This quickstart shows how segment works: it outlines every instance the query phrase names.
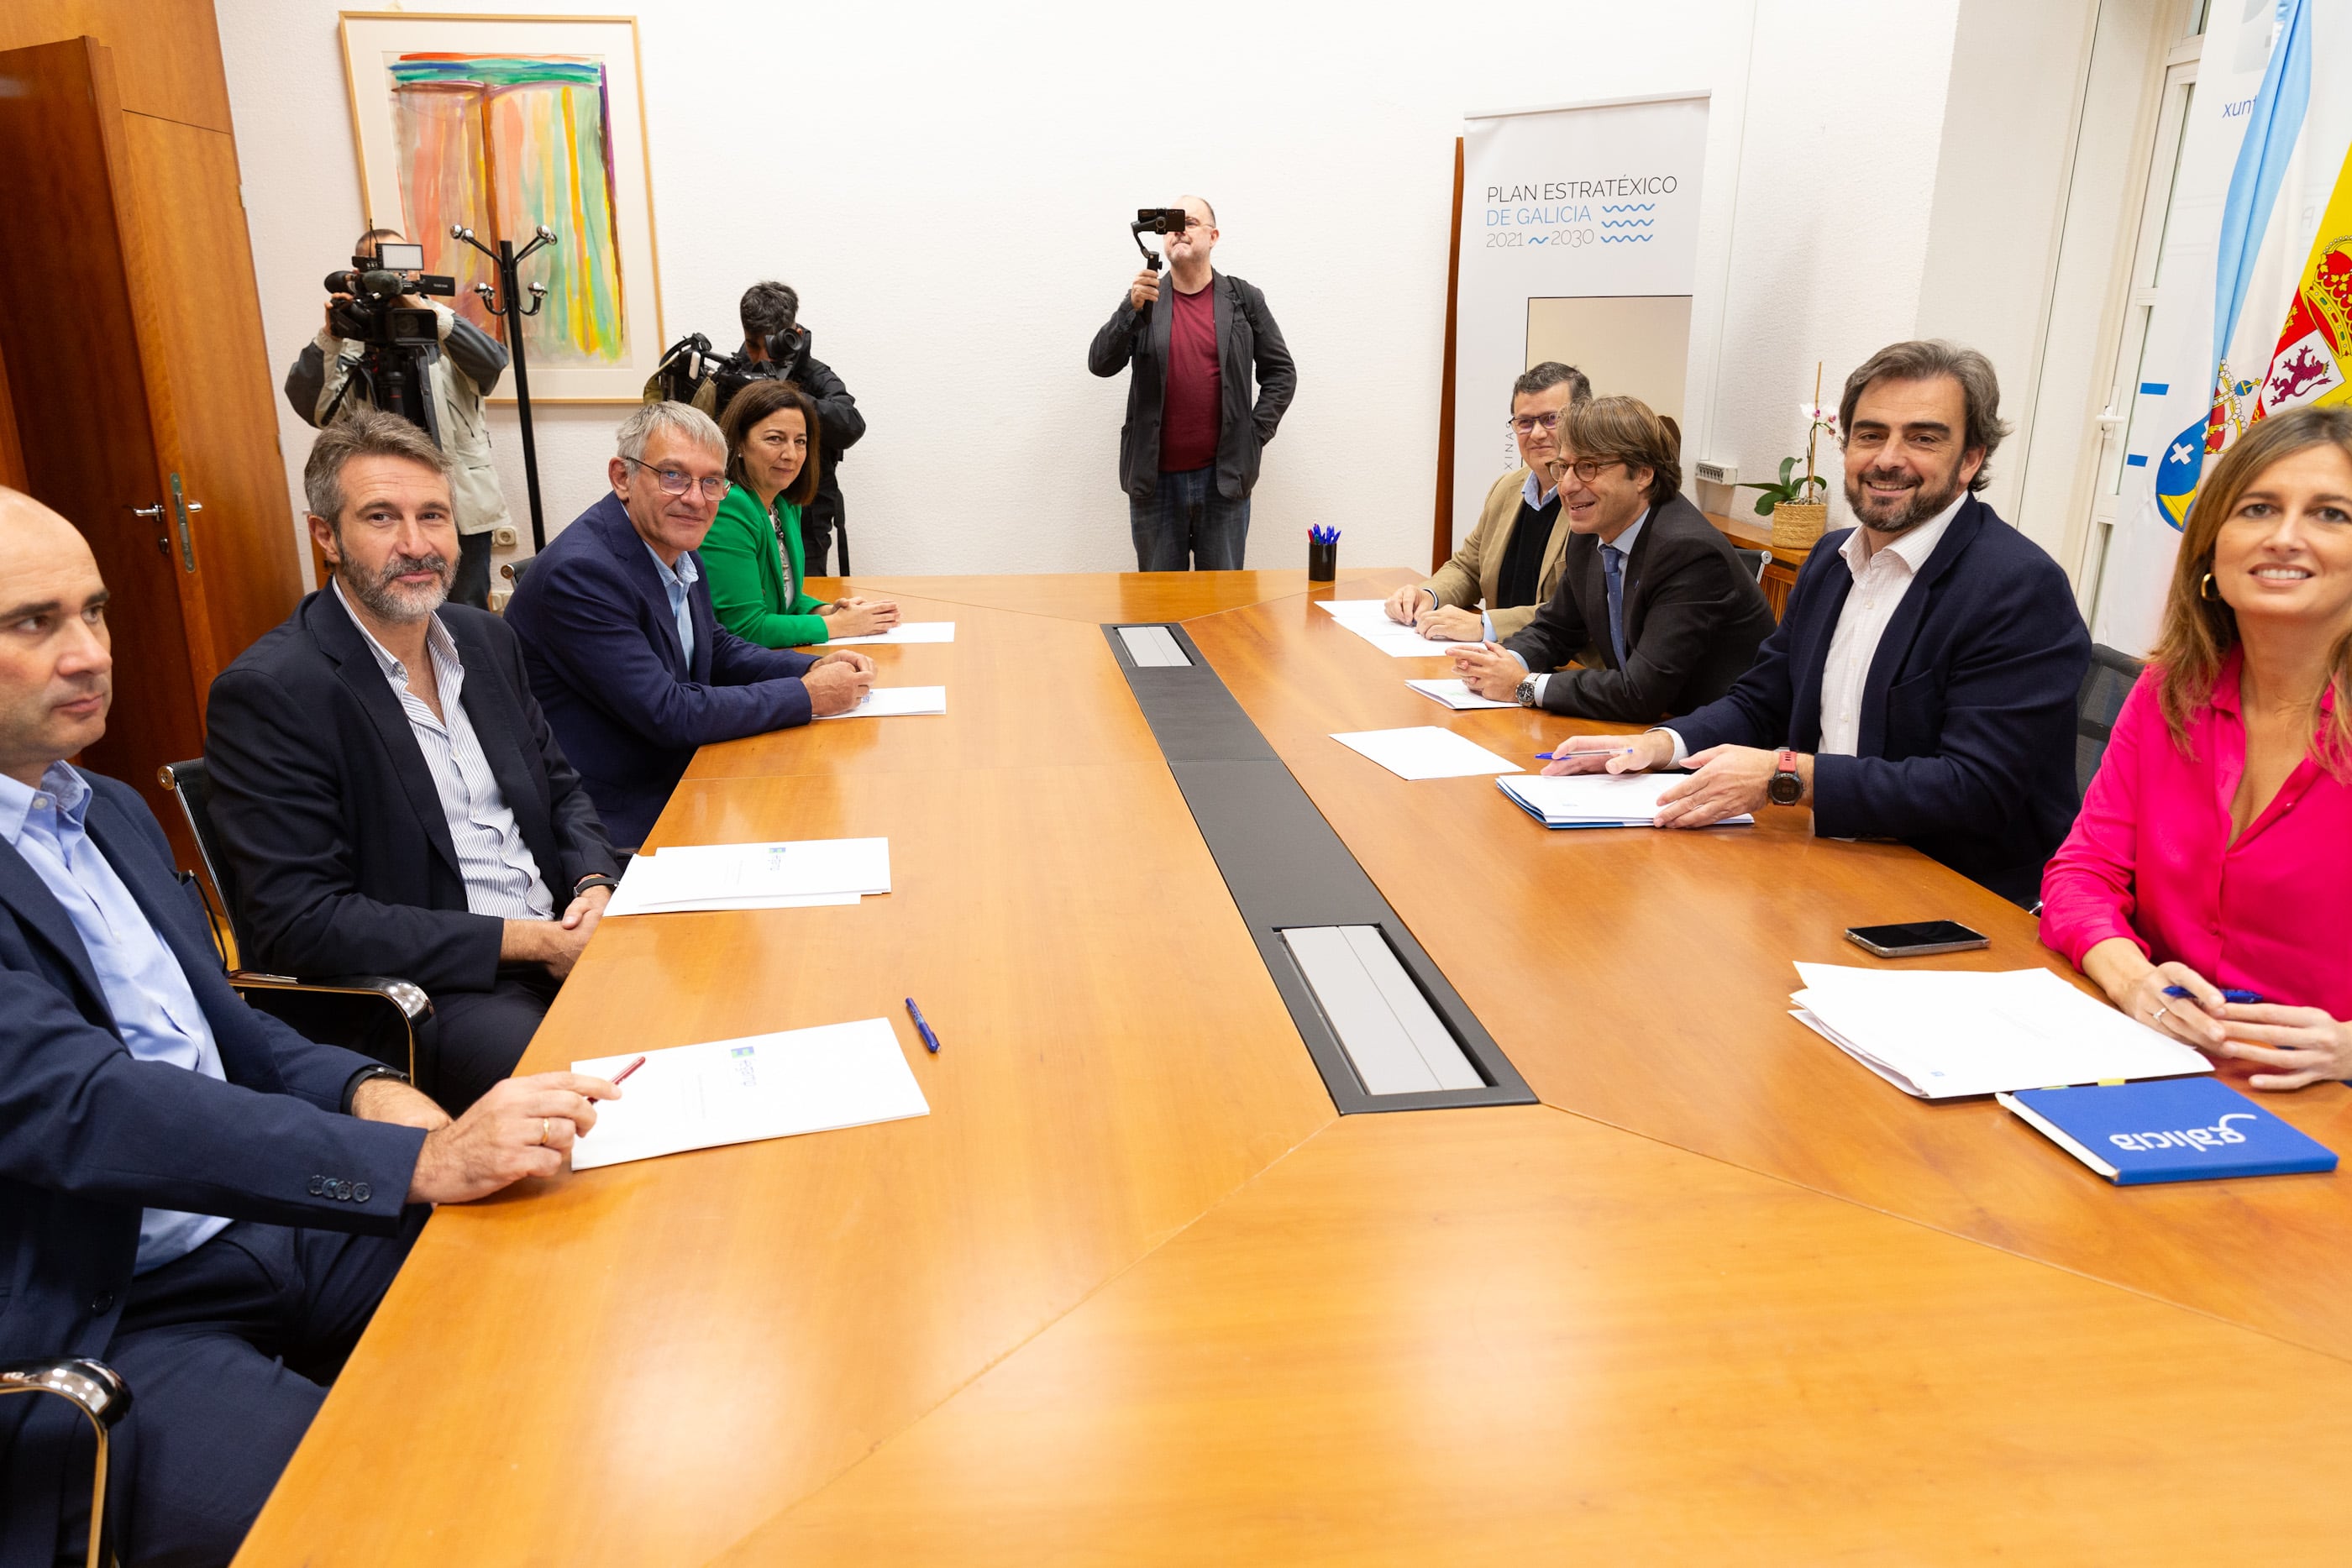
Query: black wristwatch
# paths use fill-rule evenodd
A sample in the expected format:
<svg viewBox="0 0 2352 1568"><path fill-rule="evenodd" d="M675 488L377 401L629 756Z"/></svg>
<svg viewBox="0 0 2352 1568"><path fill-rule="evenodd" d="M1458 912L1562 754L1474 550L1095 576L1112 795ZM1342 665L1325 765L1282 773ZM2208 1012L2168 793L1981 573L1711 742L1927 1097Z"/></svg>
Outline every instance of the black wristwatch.
<svg viewBox="0 0 2352 1568"><path fill-rule="evenodd" d="M574 885L573 894L575 898L593 888L600 887L617 890L618 883L617 878L601 873L594 873L583 877Z"/></svg>
<svg viewBox="0 0 2352 1568"><path fill-rule="evenodd" d="M391 1079L405 1085L411 1082L407 1074L391 1067L379 1064L363 1068L354 1072L347 1082L341 1096L341 1110L345 1115L352 1114L357 1092L363 1084L378 1079Z"/></svg>
<svg viewBox="0 0 2352 1568"><path fill-rule="evenodd" d="M1803 798L1804 787L1802 778L1797 770L1798 754L1791 749L1781 749L1776 760L1776 769L1768 784L1768 798L1772 803L1785 806L1797 804Z"/></svg>
<svg viewBox="0 0 2352 1568"><path fill-rule="evenodd" d="M1524 707L1534 707L1537 703L1537 690L1534 678L1531 674L1520 680L1515 690L1515 696L1518 705Z"/></svg>

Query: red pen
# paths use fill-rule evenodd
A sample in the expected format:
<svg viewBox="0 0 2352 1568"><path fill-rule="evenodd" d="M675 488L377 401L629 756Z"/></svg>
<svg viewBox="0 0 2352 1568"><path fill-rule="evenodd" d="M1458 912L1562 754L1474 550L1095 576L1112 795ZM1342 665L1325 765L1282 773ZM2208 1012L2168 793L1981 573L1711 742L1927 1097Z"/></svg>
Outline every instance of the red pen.
<svg viewBox="0 0 2352 1568"><path fill-rule="evenodd" d="M622 1069L611 1081L616 1086L645 1063L647 1058L641 1054Z"/></svg>

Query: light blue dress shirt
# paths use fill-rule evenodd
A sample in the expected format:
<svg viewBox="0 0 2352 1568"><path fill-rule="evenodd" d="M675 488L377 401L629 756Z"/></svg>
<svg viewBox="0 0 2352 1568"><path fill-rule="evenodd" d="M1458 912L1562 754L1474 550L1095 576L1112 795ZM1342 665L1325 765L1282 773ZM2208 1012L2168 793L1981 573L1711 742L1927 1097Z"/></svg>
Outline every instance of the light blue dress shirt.
<svg viewBox="0 0 2352 1568"><path fill-rule="evenodd" d="M1635 542L1652 512L1646 507L1644 512L1612 543L1622 553L1628 561ZM1540 706L1550 674L1543 673L1531 676L1535 705ZM1526 668L1526 660L1515 653L1511 655ZM1624 658L1621 653L1621 668Z"/></svg>
<svg viewBox="0 0 2352 1568"><path fill-rule="evenodd" d="M49 766L37 790L0 774L0 830L66 910L89 956L121 1036L137 1061L164 1063L226 1082L215 1040L178 961L84 828L91 787L70 765L61 761ZM144 1274L193 1250L230 1223L226 1218L150 1208L143 1211L134 1272Z"/></svg>
<svg viewBox="0 0 2352 1568"><path fill-rule="evenodd" d="M680 552L677 570L673 570L648 544L646 548L664 585L676 622L686 664L690 671L695 643L693 622L688 604L690 587L699 580L698 561L691 551Z"/></svg>

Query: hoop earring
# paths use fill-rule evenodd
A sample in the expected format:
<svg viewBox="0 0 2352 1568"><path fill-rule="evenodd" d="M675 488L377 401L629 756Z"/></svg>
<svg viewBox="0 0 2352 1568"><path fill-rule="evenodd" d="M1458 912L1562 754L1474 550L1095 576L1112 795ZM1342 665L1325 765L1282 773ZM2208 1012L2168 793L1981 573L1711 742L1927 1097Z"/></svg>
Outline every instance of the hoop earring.
<svg viewBox="0 0 2352 1568"><path fill-rule="evenodd" d="M2215 590L2215 580L2212 573L2207 572L2201 579L2199 593L2200 599L2209 602L2220 602L2221 597Z"/></svg>

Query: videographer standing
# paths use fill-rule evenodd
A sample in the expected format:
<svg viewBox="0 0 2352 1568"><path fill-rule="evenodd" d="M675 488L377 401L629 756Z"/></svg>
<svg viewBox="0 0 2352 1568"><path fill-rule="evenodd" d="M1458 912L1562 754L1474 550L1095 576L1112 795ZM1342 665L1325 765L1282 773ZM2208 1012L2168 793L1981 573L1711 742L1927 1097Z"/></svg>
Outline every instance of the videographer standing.
<svg viewBox="0 0 2352 1568"><path fill-rule="evenodd" d="M508 508L491 461L482 401L498 382L509 362L503 345L438 301L410 294L396 302L406 309L430 309L436 319L441 353L427 365L426 382L441 447L452 462L451 480L460 556L448 600L487 610L493 529L509 522ZM351 334L359 329L348 312L354 302L349 294L332 293L326 303L326 324L289 371L283 387L297 413L315 428L346 406L371 402L364 382L344 390L365 346ZM354 264L380 256L382 244L404 242L401 231L378 227L362 235L354 249Z"/></svg>
<svg viewBox="0 0 2352 1568"><path fill-rule="evenodd" d="M1244 564L1252 490L1258 476L1262 449L1272 438L1297 386L1294 364L1262 293L1245 281L1213 270L1210 257L1219 236L1213 207L1202 197L1182 197L1187 226L1162 239L1173 292L1164 291L1157 271L1142 271L1089 347L1088 369L1105 378L1133 363L1119 461L1139 570L1239 570Z"/></svg>
<svg viewBox="0 0 2352 1568"><path fill-rule="evenodd" d="M795 290L781 282L762 281L753 284L741 298L739 312L744 337L743 357L754 365L773 365L782 378L800 387L815 403L818 415L818 473L815 495L803 510L801 527L806 576L827 576L829 550L836 528L843 528L845 571L846 568L845 508L835 471L842 454L866 433L866 423L845 384L828 365L813 358L811 331L797 323L799 298ZM714 419L725 413L724 399L712 412Z"/></svg>

